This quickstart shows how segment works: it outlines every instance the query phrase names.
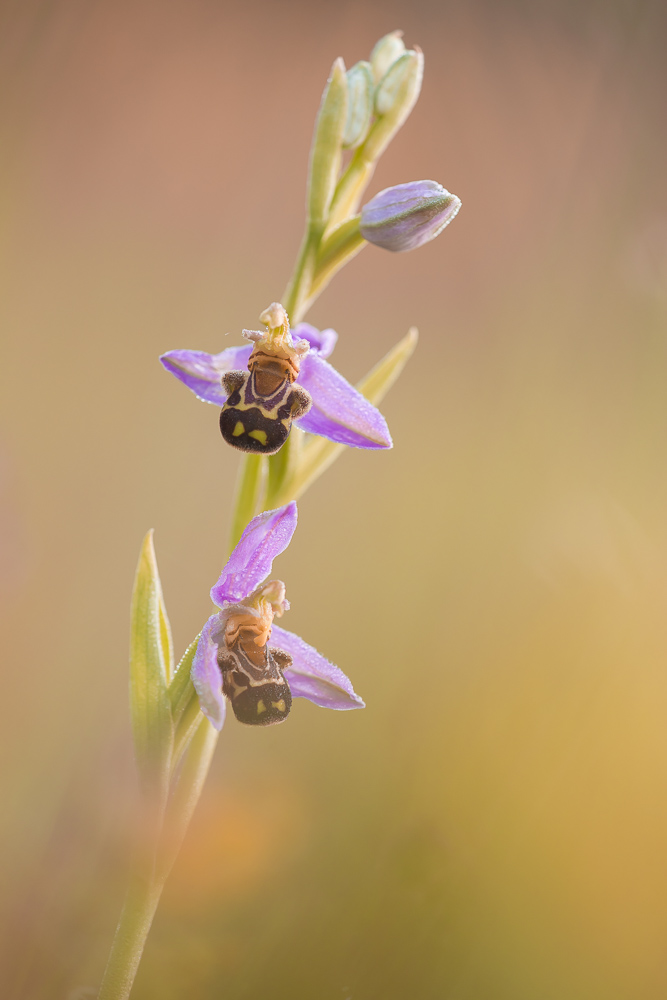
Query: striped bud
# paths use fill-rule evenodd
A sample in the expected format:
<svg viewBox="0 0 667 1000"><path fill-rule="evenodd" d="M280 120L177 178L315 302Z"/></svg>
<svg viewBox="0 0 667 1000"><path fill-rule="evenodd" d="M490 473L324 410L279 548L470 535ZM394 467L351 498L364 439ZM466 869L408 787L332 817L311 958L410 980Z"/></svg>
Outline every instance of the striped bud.
<svg viewBox="0 0 667 1000"><path fill-rule="evenodd" d="M402 252L414 249L433 239L449 224L461 207L461 201L435 181L423 180L397 185L383 190L362 208L360 222L360 234L369 242L393 252Z"/></svg>

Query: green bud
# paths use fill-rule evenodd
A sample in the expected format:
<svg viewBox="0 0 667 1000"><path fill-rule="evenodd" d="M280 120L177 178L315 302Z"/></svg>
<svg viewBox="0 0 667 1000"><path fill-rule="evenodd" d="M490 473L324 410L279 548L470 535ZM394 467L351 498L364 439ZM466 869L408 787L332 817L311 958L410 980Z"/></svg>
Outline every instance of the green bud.
<svg viewBox="0 0 667 1000"><path fill-rule="evenodd" d="M393 111L403 113L403 121L412 109L420 92L423 73L423 56L420 49L407 51L390 66L378 85L376 93L375 104L378 115L387 115Z"/></svg>
<svg viewBox="0 0 667 1000"><path fill-rule="evenodd" d="M359 62L347 72L348 98L347 118L343 136L343 147L348 148L354 148L363 142L369 129L373 113L374 93L374 82L370 62Z"/></svg>
<svg viewBox="0 0 667 1000"><path fill-rule="evenodd" d="M390 67L406 50L402 38L402 31L398 30L386 35L377 42L371 54L371 64L375 83L379 83Z"/></svg>
<svg viewBox="0 0 667 1000"><path fill-rule="evenodd" d="M342 151L343 133L347 117L347 79L343 60L339 58L333 64L332 71L323 94L317 119L311 152L310 171L310 180L307 203L310 222L318 224L326 221L339 174Z"/></svg>
<svg viewBox="0 0 667 1000"><path fill-rule="evenodd" d="M370 131L364 147L365 157L372 161L377 160L408 117L418 98L421 89L424 62L421 50L417 48L405 52L397 61L392 64L377 88L375 98L375 107L378 118Z"/></svg>

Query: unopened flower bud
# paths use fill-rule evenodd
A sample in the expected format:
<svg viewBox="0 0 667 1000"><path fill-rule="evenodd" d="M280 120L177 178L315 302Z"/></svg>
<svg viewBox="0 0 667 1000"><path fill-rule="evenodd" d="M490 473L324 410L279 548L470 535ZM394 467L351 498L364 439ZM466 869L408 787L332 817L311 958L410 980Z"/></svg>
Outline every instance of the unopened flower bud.
<svg viewBox="0 0 667 1000"><path fill-rule="evenodd" d="M421 50L416 48L405 52L390 66L377 87L375 95L375 110L378 117L370 131L364 146L367 161L376 161L410 114L419 96L422 84L424 60Z"/></svg>
<svg viewBox="0 0 667 1000"><path fill-rule="evenodd" d="M335 59L328 82L323 94L316 123L310 161L310 176L307 203L308 217L311 223L323 223L327 218L338 178L341 158L343 133L347 117L347 80L343 59Z"/></svg>
<svg viewBox="0 0 667 1000"><path fill-rule="evenodd" d="M378 84L392 64L406 51L405 46L402 40L402 31L397 30L386 35L376 43L371 54L371 64L375 82Z"/></svg>
<svg viewBox="0 0 667 1000"><path fill-rule="evenodd" d="M361 209L360 232L367 241L385 249L396 252L412 250L433 239L449 224L461 207L461 201L435 181L423 180L397 185L383 190Z"/></svg>
<svg viewBox="0 0 667 1000"><path fill-rule="evenodd" d="M359 62L347 72L348 98L347 117L343 137L343 146L347 148L355 148L365 139L372 118L374 105L374 82L370 64L366 62Z"/></svg>
<svg viewBox="0 0 667 1000"><path fill-rule="evenodd" d="M385 115L392 111L397 110L408 104L408 114L411 109L421 86L421 81L423 73L423 58L419 50L408 50L391 65L378 85L376 93L376 110L379 115Z"/></svg>

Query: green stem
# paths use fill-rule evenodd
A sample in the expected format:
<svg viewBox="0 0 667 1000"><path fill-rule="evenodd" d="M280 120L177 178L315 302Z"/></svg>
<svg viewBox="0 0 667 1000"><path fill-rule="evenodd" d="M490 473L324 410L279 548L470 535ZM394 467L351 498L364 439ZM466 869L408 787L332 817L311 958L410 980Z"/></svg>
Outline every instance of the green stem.
<svg viewBox="0 0 667 1000"><path fill-rule="evenodd" d="M259 506L260 495L264 479L266 467L266 456L249 454L242 457L232 521L230 544L230 551L236 545L249 521L256 515Z"/></svg>
<svg viewBox="0 0 667 1000"><path fill-rule="evenodd" d="M207 776L218 734L208 721L199 714L199 721L187 749L184 753L182 765L172 783L172 791L161 830L151 835L148 830L139 830L138 846L129 888L117 928L108 962L98 996L98 1000L128 1000L154 916L167 878L179 851Z"/></svg>
<svg viewBox="0 0 667 1000"><path fill-rule="evenodd" d="M359 217L354 215L360 199L374 172L375 164L364 157L363 147L359 147L338 184L326 222L311 220L307 226L292 276L283 294L282 303L286 310L292 326L300 322L309 308L337 271L354 256L366 244L358 231Z"/></svg>
<svg viewBox="0 0 667 1000"><path fill-rule="evenodd" d="M173 783L172 795L167 807L165 818L165 833L160 843L156 869L160 879L165 882L176 859L198 801L209 770L219 734L205 717L199 714L199 722L189 745L184 755L182 765Z"/></svg>
<svg viewBox="0 0 667 1000"><path fill-rule="evenodd" d="M164 882L142 875L138 872L134 872L117 928L108 962L98 996L98 1000L125 1000L129 997L150 928L158 905Z"/></svg>
<svg viewBox="0 0 667 1000"><path fill-rule="evenodd" d="M304 433L300 429L292 427L288 439L277 454L268 459L269 469L267 480L267 488L264 503L264 509L272 509L286 501L276 502L276 497L280 496L284 483L292 480L300 464Z"/></svg>
<svg viewBox="0 0 667 1000"><path fill-rule="evenodd" d="M322 242L316 259L314 271L304 311L309 308L319 295L327 286L336 273L368 244L359 231L360 216L356 215L344 222L328 234Z"/></svg>
<svg viewBox="0 0 667 1000"><path fill-rule="evenodd" d="M357 211L360 200L375 171L376 162L367 158L364 144L356 150L346 169L339 180L332 202L328 220L328 232L338 226Z"/></svg>
<svg viewBox="0 0 667 1000"><path fill-rule="evenodd" d="M312 222L307 227L291 279L283 295L282 303L288 315L291 326L295 326L303 317L310 292L316 259L325 226L319 222Z"/></svg>

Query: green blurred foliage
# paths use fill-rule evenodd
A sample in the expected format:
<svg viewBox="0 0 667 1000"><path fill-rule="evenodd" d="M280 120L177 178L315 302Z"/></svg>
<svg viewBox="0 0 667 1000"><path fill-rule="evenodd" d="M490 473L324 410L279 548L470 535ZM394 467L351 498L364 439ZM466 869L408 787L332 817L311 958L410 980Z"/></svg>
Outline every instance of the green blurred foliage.
<svg viewBox="0 0 667 1000"><path fill-rule="evenodd" d="M99 981L121 902L136 789L127 706L128 607L139 541L152 526L178 656L209 614L208 591L223 561L237 459L220 441L215 409L199 404L158 366L157 354L177 346L219 351L281 293L301 236L308 143L323 81L333 58L364 59L379 35L400 25L427 55L423 98L378 170L371 192L412 178L434 177L463 199L463 211L440 239L409 256L367 248L324 294L308 319L340 332L335 364L354 382L414 323L422 332L418 352L384 406L396 447L386 455L349 453L302 500L295 542L277 564L293 606L287 624L345 668L369 707L338 715L298 701L287 725L258 733L228 722L210 780L159 911L136 986L136 998L382 1000L662 1000L667 990L667 805L667 412L666 399L667 217L663 118L665 14L660 4L454 3L264 4L63 2L2 7L1 326L0 528L3 662L1 939L3 998L84 1000Z"/></svg>

